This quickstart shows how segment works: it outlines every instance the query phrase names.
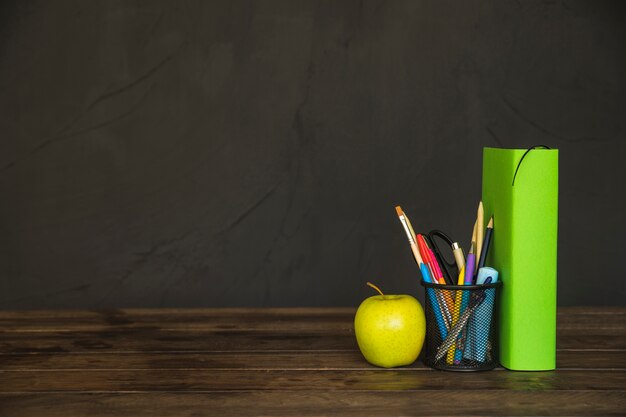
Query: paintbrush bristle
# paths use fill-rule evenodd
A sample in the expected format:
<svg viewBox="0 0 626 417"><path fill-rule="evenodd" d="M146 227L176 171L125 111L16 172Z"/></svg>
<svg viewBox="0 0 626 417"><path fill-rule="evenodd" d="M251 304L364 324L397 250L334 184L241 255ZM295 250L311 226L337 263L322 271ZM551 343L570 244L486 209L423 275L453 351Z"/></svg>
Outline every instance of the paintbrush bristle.
<svg viewBox="0 0 626 417"><path fill-rule="evenodd" d="M398 216L402 216L404 213L400 206L396 206L395 208Z"/></svg>

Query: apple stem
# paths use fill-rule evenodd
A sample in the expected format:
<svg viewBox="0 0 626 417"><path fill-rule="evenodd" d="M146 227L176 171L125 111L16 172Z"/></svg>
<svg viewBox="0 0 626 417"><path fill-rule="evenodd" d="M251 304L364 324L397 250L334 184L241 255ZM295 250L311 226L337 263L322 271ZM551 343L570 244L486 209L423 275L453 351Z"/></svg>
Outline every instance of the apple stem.
<svg viewBox="0 0 626 417"><path fill-rule="evenodd" d="M366 285L367 285L379 292L382 297L386 297L385 296L381 290L375 285L370 282L367 282Z"/></svg>

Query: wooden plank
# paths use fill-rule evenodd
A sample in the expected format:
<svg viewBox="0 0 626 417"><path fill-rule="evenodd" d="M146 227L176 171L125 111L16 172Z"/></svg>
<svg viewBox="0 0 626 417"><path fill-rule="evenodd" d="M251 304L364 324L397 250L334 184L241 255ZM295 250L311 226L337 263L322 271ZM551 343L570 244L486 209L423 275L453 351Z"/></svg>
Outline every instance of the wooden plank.
<svg viewBox="0 0 626 417"><path fill-rule="evenodd" d="M354 335L348 332L338 335L321 335L317 333L312 334L304 332L299 333L263 332L199 332L195 331L175 332L152 330L121 329L107 332L45 333L24 333L0 334L0 351L4 353L53 352L139 351L197 351L304 350L353 350L358 349Z"/></svg>
<svg viewBox="0 0 626 417"><path fill-rule="evenodd" d="M0 310L0 320L28 320L32 319L41 320L92 320L99 321L110 318L127 317L135 321L164 320L178 321L182 319L192 319L199 316L214 317L243 317L266 316L281 317L336 316L353 317L356 311L355 307L295 307L273 308L263 307L261 308L148 308L143 309L139 308L104 310L65 310L61 309L49 310ZM626 307L612 306L574 306L572 307L558 307L558 315L604 316L626 315Z"/></svg>
<svg viewBox="0 0 626 417"><path fill-rule="evenodd" d="M626 370L626 350L612 351L585 351L563 350L557 352L557 369L572 369L576 368L581 369L586 368L619 369Z"/></svg>
<svg viewBox="0 0 626 417"><path fill-rule="evenodd" d="M160 321L164 320L175 321L187 320L202 316L207 317L253 317L257 316L272 317L305 317L338 316L347 317L355 315L356 308L350 307L288 307L274 308L270 307L252 308L136 308L101 310L81 310L65 309L43 310L0 310L0 320L44 320L61 322L72 321L84 322L88 321L97 322L124 317L136 321ZM603 311L603 306L600 310L595 309L591 310L596 313ZM565 307L569 311L572 307Z"/></svg>
<svg viewBox="0 0 626 417"><path fill-rule="evenodd" d="M108 331L0 333L0 354L29 353L100 352L149 352L172 351L282 351L354 350L358 349L353 332L343 332L339 334L325 334L302 332L232 332L166 331L134 329L115 329ZM591 335L579 332L574 335L564 335L559 332L557 336L557 349L596 350L626 350L626 336L610 333L603 335Z"/></svg>
<svg viewBox="0 0 626 417"><path fill-rule="evenodd" d="M583 312L576 309L561 308L557 316L557 326L559 330L580 329L591 330L600 328L605 329L618 330L622 331L626 329L626 309L599 309L595 312L588 310Z"/></svg>
<svg viewBox="0 0 626 417"><path fill-rule="evenodd" d="M395 391L375 391L369 392L349 391L227 392L174 393L170 392L146 393L94 393L0 394L0 414L4 417L29 417L33 416L64 417L84 416L101 417L126 415L139 417L152 416L170 417L175 416L258 416L262 415L283 416L352 416L356 417L401 415L406 416L440 416L444 415L489 416L501 415L520 416L622 416L626 406L626 397L623 391L558 391L546 392L527 390L506 392L475 390L425 391L407 393Z"/></svg>
<svg viewBox="0 0 626 417"><path fill-rule="evenodd" d="M71 310L8 311L0 312L0 331L85 331L109 330L113 328L130 328L176 330L223 331L233 330L320 331L345 330L352 327L355 310L351 308L281 308L267 309L131 309L99 311Z"/></svg>
<svg viewBox="0 0 626 417"><path fill-rule="evenodd" d="M565 312L568 314L579 314L602 315L626 314L626 307L620 306L568 306L564 307L558 307L559 311Z"/></svg>
<svg viewBox="0 0 626 417"><path fill-rule="evenodd" d="M626 336L619 334L618 335L611 333L604 335L591 335L579 332L577 333L565 335L560 332L557 332L557 350L568 349L574 349L594 351L597 350L622 350L626 349Z"/></svg>
<svg viewBox="0 0 626 417"><path fill-rule="evenodd" d="M93 353L53 354L17 354L0 356L0 370L123 370L135 369L139 370L170 369L178 370L191 369L210 369L287 370L372 370L379 369L367 363L358 350L343 351L245 352L215 352L193 353L184 352L140 353L107 353L101 352ZM557 368L562 369L615 369L626 370L626 351L591 352L583 351L562 351L557 353ZM413 365L397 369L408 371L426 367L419 358Z"/></svg>
<svg viewBox="0 0 626 417"><path fill-rule="evenodd" d="M358 350L347 351L295 352L288 353L276 352L260 352L176 353L134 353L124 354L112 353L84 354L49 354L37 355L25 354L0 356L0 370L65 370L74 369L78 370L157 369L195 369L294 370L370 370L378 369L367 363ZM425 367L419 360L413 366L402 368L407 370Z"/></svg>
<svg viewBox="0 0 626 417"><path fill-rule="evenodd" d="M345 331L349 331L353 328L354 308L278 308L276 309L128 309L105 311L62 310L58 311L0 311L0 332L73 331L104 331L119 328L159 329L169 331L230 331L263 331L306 332L317 331L321 334ZM559 330L565 331L584 329L596 333L608 330L626 335L626 308L601 308L594 310L582 310L578 308L559 308L558 321Z"/></svg>
<svg viewBox="0 0 626 417"><path fill-rule="evenodd" d="M303 371L299 370L274 371L262 370L219 370L211 369L189 370L170 370L151 369L147 370L11 371L0 371L0 392L75 391L184 391L277 390L400 390L408 391L456 389L461 390L472 390L479 386L483 390L624 390L626 386L626 371L608 371L560 370L556 372L511 372L503 370L496 370L489 372L455 373L428 370L407 372L398 370Z"/></svg>

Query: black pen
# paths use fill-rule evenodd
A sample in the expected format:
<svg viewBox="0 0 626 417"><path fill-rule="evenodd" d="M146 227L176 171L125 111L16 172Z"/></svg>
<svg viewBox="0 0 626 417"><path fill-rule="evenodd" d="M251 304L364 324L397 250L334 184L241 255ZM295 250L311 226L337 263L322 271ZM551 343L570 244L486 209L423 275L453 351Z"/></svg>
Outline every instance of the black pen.
<svg viewBox="0 0 626 417"><path fill-rule="evenodd" d="M478 269L479 269L485 266L487 254L490 246L490 241L492 240L493 228L493 216L492 216L487 226L486 233L482 248L478 265Z"/></svg>

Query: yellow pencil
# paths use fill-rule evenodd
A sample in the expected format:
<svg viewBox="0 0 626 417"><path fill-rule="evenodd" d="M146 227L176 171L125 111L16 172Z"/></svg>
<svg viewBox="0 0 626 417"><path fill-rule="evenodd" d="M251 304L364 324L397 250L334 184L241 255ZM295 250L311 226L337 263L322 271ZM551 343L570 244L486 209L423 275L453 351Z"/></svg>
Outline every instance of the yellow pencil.
<svg viewBox="0 0 626 417"><path fill-rule="evenodd" d="M463 290L457 290L455 296L455 300L454 304L455 308L453 309L451 329L455 325L461 312L460 311L462 302ZM449 364L453 364L454 362L456 343L453 343L447 353L446 358L446 362ZM472 235L470 253L474 253L473 251L476 244L477 234L477 228L478 218L474 225ZM457 285L464 285L465 269L465 265L459 273Z"/></svg>
<svg viewBox="0 0 626 417"><path fill-rule="evenodd" d="M455 325L458 318L460 314L461 303L462 299L462 291L457 289L455 296L454 308L452 313L452 317L451 328ZM447 352L446 360L447 364L451 365L453 364L456 347L456 343L453 343ZM465 266L463 266L459 273L457 285L464 285Z"/></svg>

